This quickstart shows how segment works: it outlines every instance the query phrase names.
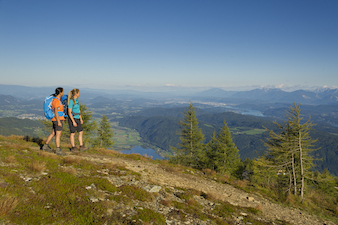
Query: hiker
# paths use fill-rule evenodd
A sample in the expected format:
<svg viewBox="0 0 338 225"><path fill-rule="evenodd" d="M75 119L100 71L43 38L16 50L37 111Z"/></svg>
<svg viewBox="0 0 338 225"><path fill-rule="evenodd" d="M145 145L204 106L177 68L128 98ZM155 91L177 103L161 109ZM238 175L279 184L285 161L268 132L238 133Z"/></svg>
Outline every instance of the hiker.
<svg viewBox="0 0 338 225"><path fill-rule="evenodd" d="M61 150L60 146L61 140L61 135L63 127L63 121L65 120L63 106L61 102L61 97L63 96L64 92L63 88L62 87L58 87L57 89L56 87L55 93L50 96L53 96L51 107L54 112L54 116L51 120L53 124L53 129L51 133L48 137L45 144L43 145L42 150L53 152L59 155L65 155L65 153ZM49 144L52 139L55 135L56 150L54 151L50 148Z"/></svg>
<svg viewBox="0 0 338 225"><path fill-rule="evenodd" d="M75 145L75 133L77 130L78 134L78 140L80 145L79 148L80 152L88 149L83 144L83 131L82 126L83 122L80 110L80 105L78 99L80 96L80 90L78 89L74 89L69 92L68 97L67 103L68 107L68 122L70 131L70 135L71 151L78 151L78 150Z"/></svg>

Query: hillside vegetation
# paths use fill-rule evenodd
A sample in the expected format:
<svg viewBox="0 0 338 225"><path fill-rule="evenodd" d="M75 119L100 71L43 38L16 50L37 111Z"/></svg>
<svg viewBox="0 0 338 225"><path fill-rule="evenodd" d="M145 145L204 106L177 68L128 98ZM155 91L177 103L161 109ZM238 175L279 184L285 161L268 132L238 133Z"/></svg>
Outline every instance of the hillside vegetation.
<svg viewBox="0 0 338 225"><path fill-rule="evenodd" d="M199 126L205 136L205 142L208 142L214 131L218 132L222 128L224 119L226 120L233 136L233 140L239 150L240 157L243 161L247 158L254 159L266 151L263 141L267 136L267 132L263 128L276 131L278 127L272 122L276 119L265 117L260 117L236 114L231 112L215 113L207 113L202 110L196 109L196 114L199 122ZM177 147L180 142L179 137L177 133L180 129L179 121L181 120L185 108L175 108L171 109L165 108L151 108L137 113L133 116L126 117L119 120L119 125L137 130L140 134L143 141L170 152L170 146ZM317 125L310 132L311 137L319 140L313 145L316 150L312 153L314 157L320 159L315 162L315 169L321 171L328 169L333 175L338 175L338 167L336 162L338 161L338 153L334 150L338 149L338 142L337 133L324 132L329 128ZM332 127L329 132L337 132L337 128ZM282 123L279 119L276 121ZM309 117L303 116L307 119Z"/></svg>
<svg viewBox="0 0 338 225"><path fill-rule="evenodd" d="M67 155L63 157L39 150L38 144L18 136L0 137L0 222L4 224L184 224L319 224L334 224L338 222L338 212L336 195L328 195L316 190L312 189L302 205L297 198L290 199L286 202L279 202L277 195L268 188L261 187L247 181L238 180L232 177L218 174L211 170L198 171L188 167L170 164L166 161L155 161L139 155L124 155L114 151L100 148L91 149L85 152L71 153L66 150Z"/></svg>

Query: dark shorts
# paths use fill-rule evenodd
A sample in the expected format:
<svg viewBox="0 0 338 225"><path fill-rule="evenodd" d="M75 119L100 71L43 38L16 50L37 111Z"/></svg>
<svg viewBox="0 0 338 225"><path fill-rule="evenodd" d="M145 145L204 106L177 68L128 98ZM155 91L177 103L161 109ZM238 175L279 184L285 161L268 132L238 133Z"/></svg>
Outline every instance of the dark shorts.
<svg viewBox="0 0 338 225"><path fill-rule="evenodd" d="M68 122L70 130L70 133L75 133L76 131L79 132L83 131L81 121L80 123L80 119L74 119L77 124L77 127L74 127L72 122L70 118L68 116Z"/></svg>
<svg viewBox="0 0 338 225"><path fill-rule="evenodd" d="M56 121L52 121L53 125L53 130L56 131L62 131L63 127L63 121L61 121L61 127L58 126L58 122Z"/></svg>

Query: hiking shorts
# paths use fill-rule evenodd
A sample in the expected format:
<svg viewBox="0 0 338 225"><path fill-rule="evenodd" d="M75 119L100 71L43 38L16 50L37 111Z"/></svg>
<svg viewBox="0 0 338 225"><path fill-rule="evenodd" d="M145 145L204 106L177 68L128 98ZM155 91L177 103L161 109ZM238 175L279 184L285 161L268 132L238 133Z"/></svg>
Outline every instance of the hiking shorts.
<svg viewBox="0 0 338 225"><path fill-rule="evenodd" d="M61 119L61 127L58 126L58 122L56 121L52 121L53 123L53 129L55 132L58 131L62 131L63 127L63 122Z"/></svg>
<svg viewBox="0 0 338 225"><path fill-rule="evenodd" d="M75 121L77 125L77 127L74 127L71 119L68 117L68 122L70 130L70 133L75 133L76 131L79 132L83 131L82 126L80 119L76 119L74 118Z"/></svg>

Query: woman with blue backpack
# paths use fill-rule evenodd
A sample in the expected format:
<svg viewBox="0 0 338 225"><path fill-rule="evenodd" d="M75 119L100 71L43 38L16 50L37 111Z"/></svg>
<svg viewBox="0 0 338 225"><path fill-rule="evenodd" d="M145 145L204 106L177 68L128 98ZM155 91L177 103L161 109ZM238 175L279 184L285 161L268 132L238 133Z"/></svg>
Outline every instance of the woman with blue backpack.
<svg viewBox="0 0 338 225"><path fill-rule="evenodd" d="M53 124L53 129L51 133L48 137L45 144L43 145L42 150L53 152L59 155L65 155L65 153L61 150L60 146L61 142L61 135L63 127L63 121L65 120L64 113L63 105L61 101L61 97L63 96L64 92L63 87L60 87L56 88L55 93L50 96L47 97L45 101L45 111L49 112L46 115L47 118L51 118L51 120ZM55 135L56 150L52 150L49 145L50 142Z"/></svg>
<svg viewBox="0 0 338 225"><path fill-rule="evenodd" d="M79 145L79 150L82 151L89 149L83 146L83 131L82 126L83 122L80 110L80 105L78 99L80 96L80 90L78 89L74 89L69 92L68 97L68 122L70 130L70 135L71 151L75 152L78 151L78 150L75 145L75 133L77 130L78 134L78 139L80 146Z"/></svg>

